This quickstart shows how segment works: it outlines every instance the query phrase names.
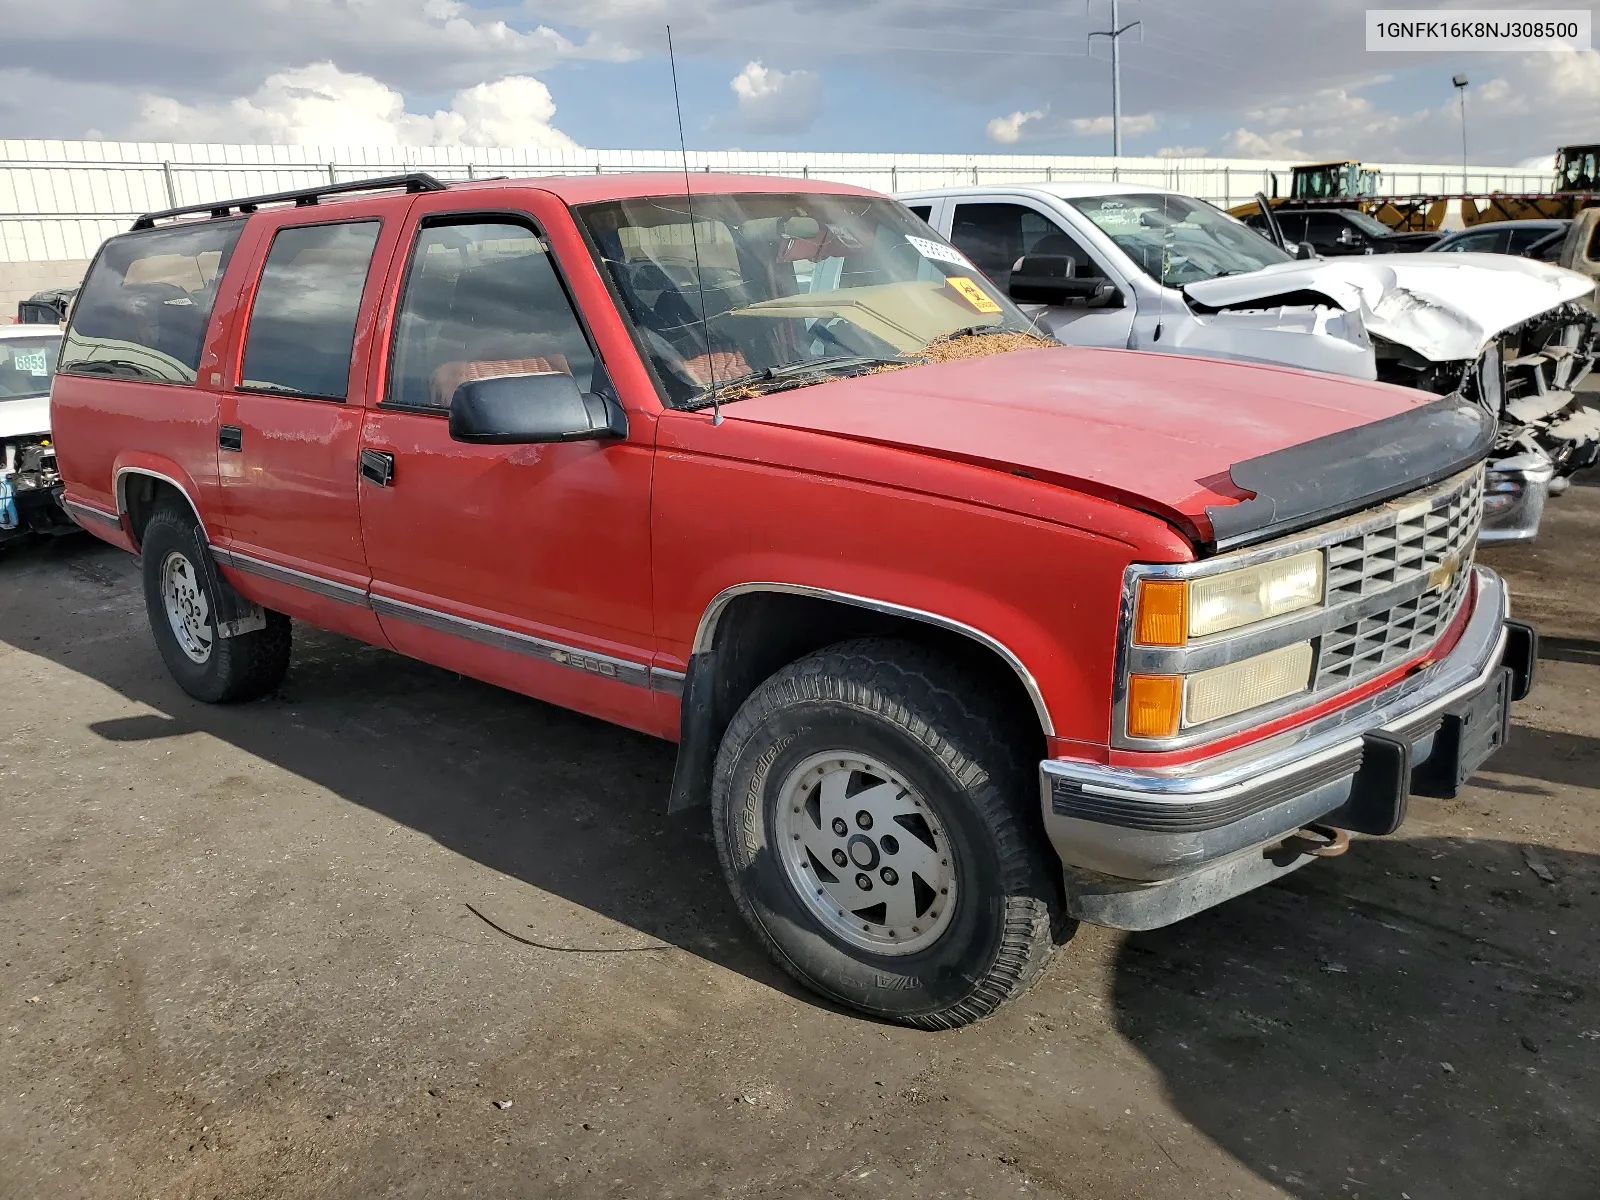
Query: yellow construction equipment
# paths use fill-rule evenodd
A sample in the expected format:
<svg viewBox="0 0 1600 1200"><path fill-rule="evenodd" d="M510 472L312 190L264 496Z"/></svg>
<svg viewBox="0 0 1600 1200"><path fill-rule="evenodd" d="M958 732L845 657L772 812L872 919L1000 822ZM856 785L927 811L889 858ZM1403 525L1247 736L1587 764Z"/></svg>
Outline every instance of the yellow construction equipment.
<svg viewBox="0 0 1600 1200"><path fill-rule="evenodd" d="M1570 218L1590 206L1600 206L1600 145L1563 146L1558 152L1553 192L1541 193L1460 193L1381 196L1381 173L1352 160L1294 166L1288 196L1277 196L1276 175L1271 205L1293 208L1327 207L1359 209L1397 231L1429 231L1439 229L1454 206L1464 226L1500 221L1542 218ZM1256 203L1250 202L1230 208L1230 214L1243 219L1256 211Z"/></svg>

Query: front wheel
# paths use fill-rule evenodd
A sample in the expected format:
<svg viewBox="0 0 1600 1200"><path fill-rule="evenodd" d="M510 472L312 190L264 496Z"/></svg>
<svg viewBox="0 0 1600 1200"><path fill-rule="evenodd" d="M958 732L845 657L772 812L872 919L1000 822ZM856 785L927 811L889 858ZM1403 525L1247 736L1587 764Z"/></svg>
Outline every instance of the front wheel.
<svg viewBox="0 0 1600 1200"><path fill-rule="evenodd" d="M228 703L258 698L276 689L288 670L292 622L284 614L268 611L264 628L224 638L219 635L215 615L217 608L211 582L216 576L207 545L192 514L168 505L152 515L141 540L142 575L149 620L159 652L177 683L192 696L207 703Z"/></svg>
<svg viewBox="0 0 1600 1200"><path fill-rule="evenodd" d="M925 1028L952 1028L982 1018L1031 984L1051 956L1058 884L1032 810L1025 768L997 716L987 711L979 691L940 657L915 645L875 639L832 646L784 668L755 690L736 715L720 747L713 785L713 820L722 866L742 913L778 963L806 986L863 1012Z"/></svg>

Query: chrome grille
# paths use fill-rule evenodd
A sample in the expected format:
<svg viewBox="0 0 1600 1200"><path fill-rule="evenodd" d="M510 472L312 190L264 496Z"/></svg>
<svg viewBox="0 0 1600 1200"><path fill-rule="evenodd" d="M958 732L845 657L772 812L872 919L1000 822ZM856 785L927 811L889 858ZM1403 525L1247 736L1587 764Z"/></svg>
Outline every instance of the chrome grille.
<svg viewBox="0 0 1600 1200"><path fill-rule="evenodd" d="M1429 648L1458 612L1465 597L1483 504L1483 473L1480 469L1446 489L1411 506L1396 509L1393 520L1328 546L1327 607L1349 604L1393 590L1408 593L1406 599L1339 626L1322 637L1312 692L1351 686ZM1450 577L1416 595L1415 583L1448 567Z"/></svg>
<svg viewBox="0 0 1600 1200"><path fill-rule="evenodd" d="M1481 470L1473 472L1453 488L1399 511L1391 522L1329 545L1327 561L1327 604L1331 606L1386 590L1437 569L1452 555L1465 564L1475 542L1483 505L1484 478Z"/></svg>

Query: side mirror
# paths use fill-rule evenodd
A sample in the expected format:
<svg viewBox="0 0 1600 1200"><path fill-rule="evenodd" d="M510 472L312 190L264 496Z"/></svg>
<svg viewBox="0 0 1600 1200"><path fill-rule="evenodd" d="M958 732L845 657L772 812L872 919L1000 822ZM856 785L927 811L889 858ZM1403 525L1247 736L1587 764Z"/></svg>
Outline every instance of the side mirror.
<svg viewBox="0 0 1600 1200"><path fill-rule="evenodd" d="M1018 260L1009 279L1008 292L1012 299L1022 303L1065 304L1078 300L1100 303L1108 307L1121 307L1123 302L1120 291L1110 281L1098 276L1077 278L1077 261L1072 255L1031 255Z"/></svg>
<svg viewBox="0 0 1600 1200"><path fill-rule="evenodd" d="M1316 251L1314 246L1308 242L1303 241L1295 244L1294 251L1296 260L1309 260L1316 258Z"/></svg>
<svg viewBox="0 0 1600 1200"><path fill-rule="evenodd" d="M1337 241L1343 245L1356 245L1362 241L1361 236L1353 229L1346 227L1337 236Z"/></svg>
<svg viewBox="0 0 1600 1200"><path fill-rule="evenodd" d="M456 388L449 410L449 434L454 441L482 444L529 444L622 438L627 436L626 414L611 398L581 391L572 376L564 373L546 372L468 380Z"/></svg>

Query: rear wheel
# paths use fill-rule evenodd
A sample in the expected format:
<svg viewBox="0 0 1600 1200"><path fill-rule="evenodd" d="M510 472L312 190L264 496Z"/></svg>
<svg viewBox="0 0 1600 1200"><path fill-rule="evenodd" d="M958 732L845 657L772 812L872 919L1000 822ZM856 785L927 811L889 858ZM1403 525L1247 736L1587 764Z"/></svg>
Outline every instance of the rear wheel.
<svg viewBox="0 0 1600 1200"><path fill-rule="evenodd" d="M1030 985L1050 958L1059 884L1033 810L1029 771L997 715L987 711L979 690L938 656L911 644L873 639L833 646L788 666L761 685L740 708L720 747L713 787L713 820L723 869L743 914L778 963L808 987L866 1013L926 1028L951 1028L981 1018Z"/></svg>
<svg viewBox="0 0 1600 1200"><path fill-rule="evenodd" d="M192 515L184 509L165 505L152 516L141 538L142 573L148 615L158 650L175 680L188 694L208 703L226 703L255 699L278 688L288 669L292 625L286 615L267 611L265 628L223 638L218 633L216 600L210 580L216 578L208 547Z"/></svg>

